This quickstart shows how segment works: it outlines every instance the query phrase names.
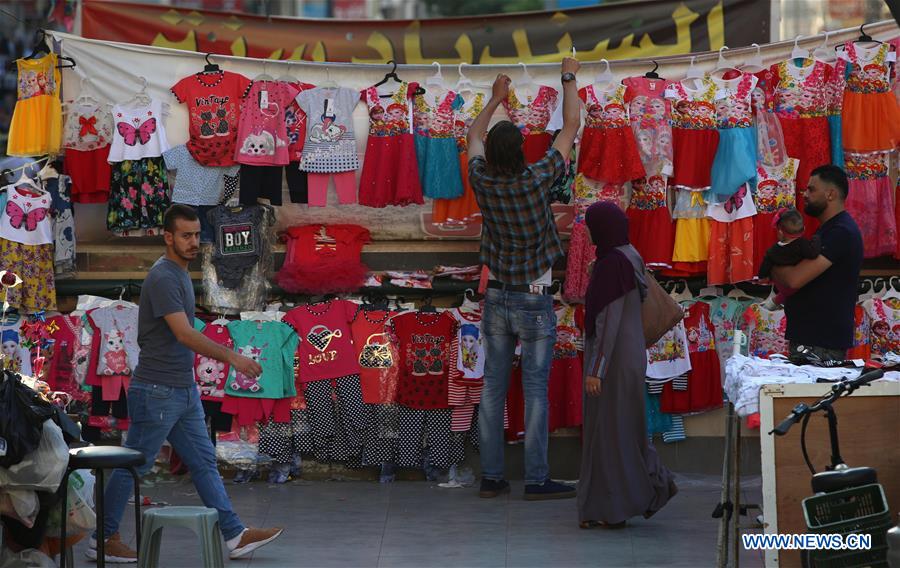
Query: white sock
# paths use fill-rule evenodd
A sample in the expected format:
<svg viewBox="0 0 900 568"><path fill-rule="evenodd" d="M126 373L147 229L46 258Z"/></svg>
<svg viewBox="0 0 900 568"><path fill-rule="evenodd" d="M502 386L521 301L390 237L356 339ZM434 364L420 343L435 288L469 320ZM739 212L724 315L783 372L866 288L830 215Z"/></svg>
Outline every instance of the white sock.
<svg viewBox="0 0 900 568"><path fill-rule="evenodd" d="M229 550L232 551L237 548L241 540L242 536L247 530L246 527L240 534L235 537L231 539L226 540L226 544Z"/></svg>

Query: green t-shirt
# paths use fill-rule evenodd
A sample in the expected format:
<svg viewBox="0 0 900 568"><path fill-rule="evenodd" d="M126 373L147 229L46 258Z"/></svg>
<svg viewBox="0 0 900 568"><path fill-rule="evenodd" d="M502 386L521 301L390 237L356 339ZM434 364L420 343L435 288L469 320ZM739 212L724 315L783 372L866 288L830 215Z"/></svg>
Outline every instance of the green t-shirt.
<svg viewBox="0 0 900 568"><path fill-rule="evenodd" d="M258 362L262 368L262 374L255 379L238 372L232 367L227 378L225 392L230 395L240 397L278 399L296 396L293 367L294 357L298 342L298 337L291 327L281 322L273 321L260 322L250 321L231 321L227 327L232 338L237 352Z"/></svg>

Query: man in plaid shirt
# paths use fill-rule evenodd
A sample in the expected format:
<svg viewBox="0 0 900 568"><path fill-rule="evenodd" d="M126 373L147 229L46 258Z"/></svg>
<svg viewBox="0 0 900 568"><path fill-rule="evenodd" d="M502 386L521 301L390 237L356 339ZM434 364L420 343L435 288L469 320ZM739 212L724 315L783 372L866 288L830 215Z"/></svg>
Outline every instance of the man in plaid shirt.
<svg viewBox="0 0 900 568"><path fill-rule="evenodd" d="M523 137L518 127L507 120L493 125L485 140L485 132L493 114L509 93L510 77L499 75L493 85L491 98L470 128L468 134L469 178L483 217L481 259L490 271L482 324L485 341L484 387L479 408L479 431L482 468L481 497L494 497L509 490L509 484L504 479L504 406L517 339L521 346L522 381L525 398L525 499L534 500L575 497L574 488L550 480L547 456L548 430L548 382L556 334L556 318L553 310L551 286L553 264L564 256L551 207L550 191L555 181L566 172L565 157L570 153L580 123L580 106L575 78L580 65L575 59L567 58L562 61L563 126L552 146L543 158L534 164L526 165L522 147Z"/></svg>

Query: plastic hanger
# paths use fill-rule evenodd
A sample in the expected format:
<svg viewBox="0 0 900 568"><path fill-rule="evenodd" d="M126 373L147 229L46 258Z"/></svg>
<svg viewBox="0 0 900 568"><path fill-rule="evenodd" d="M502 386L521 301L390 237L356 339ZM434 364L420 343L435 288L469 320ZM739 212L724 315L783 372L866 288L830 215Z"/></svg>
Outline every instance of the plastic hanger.
<svg viewBox="0 0 900 568"><path fill-rule="evenodd" d="M729 49L728 46L723 46L718 50L719 56L718 54L717 65L714 71L717 72L732 70L739 72L741 71L732 65L724 56L724 51Z"/></svg>
<svg viewBox="0 0 900 568"><path fill-rule="evenodd" d="M741 71L754 73L765 69L761 52L761 48L759 44L753 42L752 46L756 48L756 52L754 56L747 60L745 64L741 67Z"/></svg>
<svg viewBox="0 0 900 568"><path fill-rule="evenodd" d="M205 56L206 65L204 66L203 73L217 73L221 72L220 67L216 64L210 61L211 54L207 53Z"/></svg>
<svg viewBox="0 0 900 568"><path fill-rule="evenodd" d="M36 30L36 39L31 53L20 59L33 59L49 55L50 51L48 47L46 31L43 29ZM58 69L64 69L77 67L74 59L66 56L58 55L57 58L59 62L56 67ZM7 70L13 71L17 69L17 64L15 59L8 61L6 66ZM67 66L64 62L69 63Z"/></svg>
<svg viewBox="0 0 900 568"><path fill-rule="evenodd" d="M735 287L725 295L726 297L734 299L755 299L755 298L740 288L739 287Z"/></svg>
<svg viewBox="0 0 900 568"><path fill-rule="evenodd" d="M48 193L38 185L33 179L26 175L25 171L23 170L18 179L13 185L17 188L24 185L29 187L29 189L41 195L42 196Z"/></svg>
<svg viewBox="0 0 900 568"><path fill-rule="evenodd" d="M866 301L874 297L875 291L875 286L873 281L869 279L865 279L860 282L858 294L858 299L857 303L861 303Z"/></svg>
<svg viewBox="0 0 900 568"><path fill-rule="evenodd" d="M900 292L894 284L895 278L900 284L900 277L892 276L887 282L887 289L881 298L884 301L892 299L896 300L900 300Z"/></svg>
<svg viewBox="0 0 900 568"><path fill-rule="evenodd" d="M428 296L425 300L424 304L418 309L418 312L423 313L436 313L437 309L432 305L432 297Z"/></svg>
<svg viewBox="0 0 900 568"><path fill-rule="evenodd" d="M595 85L603 85L604 89L609 88L614 81L614 77L611 71L609 61L606 59L601 59L600 62L605 65L604 69L595 77L594 82Z"/></svg>
<svg viewBox="0 0 900 568"><path fill-rule="evenodd" d="M147 79L143 76L137 76L141 83L141 89L130 99L121 104L125 106L133 104L145 106L151 103L151 99L147 93L148 83Z"/></svg>
<svg viewBox="0 0 900 568"><path fill-rule="evenodd" d="M723 290L719 287L715 286L703 287L699 292L698 297L719 297L723 295Z"/></svg>
<svg viewBox="0 0 900 568"><path fill-rule="evenodd" d="M828 48L828 40L831 32L827 30L823 32L824 36L823 42L812 52L812 58L818 60L825 62L830 62L834 57L834 51Z"/></svg>
<svg viewBox="0 0 900 568"><path fill-rule="evenodd" d="M396 73L397 68L397 64L395 60L388 60L386 63L392 65L392 68L389 72L385 74L384 78L373 86L377 87L386 83L391 79L398 83L402 83L403 82ZM425 89L421 87L418 87L415 92L416 95L420 95L425 93ZM392 97L393 93L385 95L378 95L382 98Z"/></svg>
<svg viewBox="0 0 900 568"><path fill-rule="evenodd" d="M793 49L791 53L791 59L810 59L810 51L799 46L799 41L802 36L798 34L795 38L794 45Z"/></svg>
<svg viewBox="0 0 900 568"><path fill-rule="evenodd" d="M656 60L652 60L654 67L651 71L645 73L644 77L652 79L663 79L657 72L659 68L659 64Z"/></svg>
<svg viewBox="0 0 900 568"><path fill-rule="evenodd" d="M95 93L92 80L86 76L81 78L80 87L80 92L78 97L74 99L73 104L83 106L94 106L98 107L102 104L98 99L93 96Z"/></svg>
<svg viewBox="0 0 900 568"><path fill-rule="evenodd" d="M691 56L690 65L686 73L686 78L702 78L704 75L703 71L695 65L696 56Z"/></svg>
<svg viewBox="0 0 900 568"><path fill-rule="evenodd" d="M226 319L224 314L219 314L218 318L212 321L210 325L223 326L227 326L230 322L230 320Z"/></svg>
<svg viewBox="0 0 900 568"><path fill-rule="evenodd" d="M459 78L454 89L457 93L468 91L473 91L474 84L468 77L464 75L463 70L463 66L466 63L461 62L458 67L458 72Z"/></svg>
<svg viewBox="0 0 900 568"><path fill-rule="evenodd" d="M256 81L261 81L274 82L275 80L273 77L267 74L267 61L264 61L263 66L263 72L255 77L253 80Z"/></svg>
<svg viewBox="0 0 900 568"><path fill-rule="evenodd" d="M864 32L864 28L867 23L860 24L860 36L853 43L869 43L882 44L883 42L876 40Z"/></svg>
<svg viewBox="0 0 900 568"><path fill-rule="evenodd" d="M441 69L441 64L435 60L431 65L437 67L436 73L426 79L426 85L430 86L439 87L446 87L442 74Z"/></svg>
<svg viewBox="0 0 900 568"><path fill-rule="evenodd" d="M334 89L338 88L337 83L331 78L330 73L330 69L326 65L325 69L326 75L326 80L317 86L323 88Z"/></svg>

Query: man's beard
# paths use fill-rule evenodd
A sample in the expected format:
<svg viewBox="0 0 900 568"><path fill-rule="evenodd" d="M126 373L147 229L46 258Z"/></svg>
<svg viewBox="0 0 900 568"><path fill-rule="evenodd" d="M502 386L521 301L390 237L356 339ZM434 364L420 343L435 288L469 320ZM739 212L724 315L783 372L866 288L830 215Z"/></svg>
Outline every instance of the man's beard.
<svg viewBox="0 0 900 568"><path fill-rule="evenodd" d="M173 247L176 254L179 258L188 262L194 260L199 252L198 249L196 253L192 253L191 249L187 249L183 250L177 247Z"/></svg>
<svg viewBox="0 0 900 568"><path fill-rule="evenodd" d="M804 212L808 215L812 217L818 218L824 212L826 208L826 204L815 204L808 201L805 205Z"/></svg>

